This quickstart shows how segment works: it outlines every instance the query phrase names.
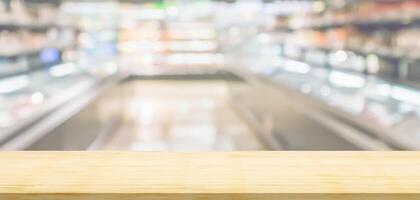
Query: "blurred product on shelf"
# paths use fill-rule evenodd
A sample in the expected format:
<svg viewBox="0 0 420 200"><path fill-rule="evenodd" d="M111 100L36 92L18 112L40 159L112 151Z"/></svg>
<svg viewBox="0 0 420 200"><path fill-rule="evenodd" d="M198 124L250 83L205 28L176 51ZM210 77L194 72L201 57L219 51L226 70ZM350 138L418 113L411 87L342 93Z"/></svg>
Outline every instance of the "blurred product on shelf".
<svg viewBox="0 0 420 200"><path fill-rule="evenodd" d="M9 2L9 6L0 6L0 77L4 77L27 72L33 69L51 66L62 62L62 52L74 47L76 35L76 29L70 26L64 25L66 22L57 9L50 6L44 6L34 9L25 5L25 1L14 0Z"/></svg>
<svg viewBox="0 0 420 200"><path fill-rule="evenodd" d="M336 67L347 70L369 74L377 74L381 77L395 81L410 82L417 82L419 75L416 69L420 59L420 43L418 39L420 18L419 12L420 2L416 0L403 0L399 1L335 1L340 3L328 3L320 1L313 3L313 9L291 16L279 16L277 26L274 36L281 45L296 46L303 55L295 55L294 58L303 59L304 55L314 50L324 51L331 59L326 63L311 63L316 65Z"/></svg>
<svg viewBox="0 0 420 200"><path fill-rule="evenodd" d="M301 15L293 17L287 22L279 25L293 29L312 28L320 28L322 29L332 27L353 25L368 29L380 26L397 26L414 24L418 22L420 16L417 10L420 8L420 4L418 0L401 0L397 1L338 1L327 3L319 1L315 3L312 10ZM323 6L317 6L317 4L323 4ZM320 7L323 9L318 9Z"/></svg>

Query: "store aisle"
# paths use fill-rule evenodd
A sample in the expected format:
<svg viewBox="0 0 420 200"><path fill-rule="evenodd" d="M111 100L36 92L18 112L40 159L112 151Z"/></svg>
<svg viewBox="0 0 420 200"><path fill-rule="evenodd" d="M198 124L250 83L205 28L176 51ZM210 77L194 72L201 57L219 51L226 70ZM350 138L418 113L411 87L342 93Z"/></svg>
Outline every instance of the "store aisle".
<svg viewBox="0 0 420 200"><path fill-rule="evenodd" d="M229 105L228 98L228 91L225 82L217 81L144 81L140 80L126 83L124 87L125 105L123 112L124 119L116 134L105 144L103 150L128 150L151 151L171 150L178 151L198 151L221 150L260 150L264 149L253 134L246 125L236 114Z"/></svg>

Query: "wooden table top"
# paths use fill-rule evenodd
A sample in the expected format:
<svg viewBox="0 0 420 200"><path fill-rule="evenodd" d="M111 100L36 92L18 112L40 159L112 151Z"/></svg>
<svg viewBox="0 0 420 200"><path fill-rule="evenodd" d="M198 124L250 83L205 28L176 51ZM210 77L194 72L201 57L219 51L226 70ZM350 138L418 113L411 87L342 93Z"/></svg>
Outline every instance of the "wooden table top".
<svg viewBox="0 0 420 200"><path fill-rule="evenodd" d="M193 153L171 152L0 152L0 199L114 199L292 199L402 199L420 199L420 162L420 152L197 152Z"/></svg>

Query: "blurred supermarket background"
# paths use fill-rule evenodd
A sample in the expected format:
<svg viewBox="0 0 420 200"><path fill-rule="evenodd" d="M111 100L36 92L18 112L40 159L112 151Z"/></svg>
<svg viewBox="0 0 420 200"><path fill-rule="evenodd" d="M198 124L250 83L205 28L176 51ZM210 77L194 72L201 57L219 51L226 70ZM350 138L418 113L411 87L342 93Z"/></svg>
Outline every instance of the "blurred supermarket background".
<svg viewBox="0 0 420 200"><path fill-rule="evenodd" d="M261 150L420 150L420 0L102 0L0 0L0 150L127 150L150 151L172 150L177 151Z"/></svg>

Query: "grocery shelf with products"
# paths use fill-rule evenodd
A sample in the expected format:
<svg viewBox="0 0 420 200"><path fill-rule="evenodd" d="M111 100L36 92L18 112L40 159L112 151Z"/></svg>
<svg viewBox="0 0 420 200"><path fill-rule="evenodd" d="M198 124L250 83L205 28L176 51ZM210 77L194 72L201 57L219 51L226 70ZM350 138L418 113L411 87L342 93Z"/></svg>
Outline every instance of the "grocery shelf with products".
<svg viewBox="0 0 420 200"><path fill-rule="evenodd" d="M51 7L45 6L35 10L27 9L24 5L24 1L0 2L0 77L6 77L28 73L33 70L50 67L66 60L63 57L66 51L73 49L76 44L77 29L66 22L65 18L60 16L56 9Z"/></svg>
<svg viewBox="0 0 420 200"><path fill-rule="evenodd" d="M420 76L418 68L420 57L418 50L420 46L417 37L419 33L420 16L418 10L420 6L420 2L416 0L404 0L402 1L344 1L340 3L328 2L320 2L314 3L310 11L293 16L279 17L275 35L280 45L284 46L286 51L295 51L298 55L291 56L315 64L333 68L349 70L366 74L376 74L383 78L398 82L406 82L415 86Z"/></svg>
<svg viewBox="0 0 420 200"><path fill-rule="evenodd" d="M198 66L215 68L221 66L223 62L223 56L218 51L216 32L212 21L212 17L208 14L210 9L205 7L210 3L205 1L196 3L179 2L173 1L157 6L144 5L122 4L120 8L118 34L118 49L122 56L132 61L131 57L136 56L135 64L142 66L130 69L135 73L135 71L142 72L148 71L150 73L161 71L173 71L175 74L177 70L185 72L187 68L197 68ZM139 8L144 12L138 13Z"/></svg>
<svg viewBox="0 0 420 200"><path fill-rule="evenodd" d="M313 145L312 148L327 148L320 138L327 130L319 132L317 128L305 135L302 127L311 124L302 120L301 125L294 125L278 121L288 119L282 115L288 115L295 120L295 110L308 116L312 120L325 122L326 126L336 131L340 137L353 138L365 138L358 141L367 145L361 148L374 149L419 149L420 95L419 86L420 80L418 30L418 1L314 1L299 2L293 1L269 2L264 13L273 16L274 22L263 24L252 32L247 30L244 22L237 22L220 34L226 35L226 41L238 41L225 50L230 57L230 65L240 65L233 70L244 74L244 77L255 75L250 81L255 83L251 90L262 90L251 93L255 96L265 96L266 101L244 100L247 96L241 96L244 89L236 89L239 96L234 100L243 104L246 111L260 118L262 126L270 126L267 134L283 142L289 148L297 150ZM304 138L314 137L310 144ZM344 124L333 124L332 121L340 121ZM278 105L274 102L270 98L277 98ZM279 9L271 9L275 4ZM347 129L341 132L336 129ZM390 15L393 11L395 19ZM297 140L299 134L302 140ZM335 5L340 2L344 4Z"/></svg>
<svg viewBox="0 0 420 200"><path fill-rule="evenodd" d="M27 1L13 0L13 1L0 1L0 134L0 144L2 145L13 138L24 134L27 129L49 115L63 109L67 105L85 94L93 94L92 90L115 77L116 67L114 62L110 59L100 59L94 58L87 47L86 43L92 44L90 38L86 37L86 31L78 22L83 21L71 15L71 9L58 7L54 4L39 2L29 6ZM60 120L64 120L72 114L67 111L67 115L57 117L53 120L49 120L51 124L56 123ZM105 37L98 34L91 37L97 40ZM102 50L104 46L94 44L94 48ZM35 134L41 130L31 130ZM111 42L115 45L115 41Z"/></svg>

